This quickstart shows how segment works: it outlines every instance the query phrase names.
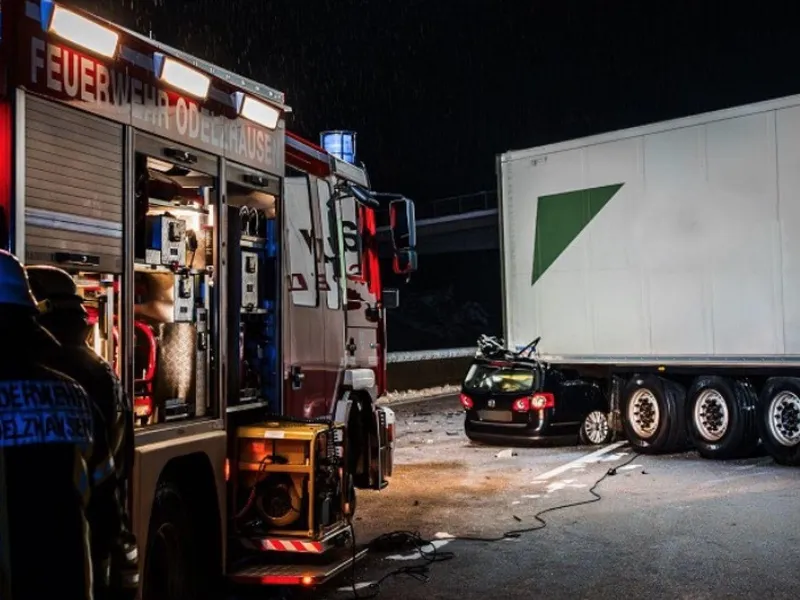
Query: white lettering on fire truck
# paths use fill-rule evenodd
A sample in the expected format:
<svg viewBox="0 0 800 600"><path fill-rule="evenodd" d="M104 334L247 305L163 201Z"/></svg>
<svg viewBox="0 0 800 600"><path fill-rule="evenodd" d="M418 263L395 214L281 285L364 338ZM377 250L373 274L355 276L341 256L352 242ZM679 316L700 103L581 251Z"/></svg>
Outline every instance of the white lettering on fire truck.
<svg viewBox="0 0 800 600"><path fill-rule="evenodd" d="M169 95L166 91L132 76L128 72L115 69L76 53L67 48L32 37L30 83L37 85L44 83L49 90L94 106L100 113L124 118L126 110L130 110L133 124L151 130L161 130L194 141L220 153L224 152L268 168L275 168L273 137L267 132L241 119L231 120L200 107L194 102L178 95L174 105L170 105Z"/></svg>

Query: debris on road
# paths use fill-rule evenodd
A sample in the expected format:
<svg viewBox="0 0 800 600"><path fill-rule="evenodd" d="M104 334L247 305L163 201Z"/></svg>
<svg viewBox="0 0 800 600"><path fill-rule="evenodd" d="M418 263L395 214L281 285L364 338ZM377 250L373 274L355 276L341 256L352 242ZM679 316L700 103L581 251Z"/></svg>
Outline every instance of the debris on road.
<svg viewBox="0 0 800 600"><path fill-rule="evenodd" d="M513 449L508 448L502 451L495 455L495 458L510 458L518 456L518 453Z"/></svg>

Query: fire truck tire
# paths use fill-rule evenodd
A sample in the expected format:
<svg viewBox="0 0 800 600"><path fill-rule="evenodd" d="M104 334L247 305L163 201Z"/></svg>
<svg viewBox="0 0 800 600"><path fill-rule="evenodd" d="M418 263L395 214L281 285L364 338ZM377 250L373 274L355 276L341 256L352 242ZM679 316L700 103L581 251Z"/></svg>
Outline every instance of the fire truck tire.
<svg viewBox="0 0 800 600"><path fill-rule="evenodd" d="M158 484L149 528L142 594L142 600L210 600L211 589L217 584L204 556L210 555L204 547L205 540L197 533L203 531L195 516L198 512L186 499L180 487L170 480Z"/></svg>

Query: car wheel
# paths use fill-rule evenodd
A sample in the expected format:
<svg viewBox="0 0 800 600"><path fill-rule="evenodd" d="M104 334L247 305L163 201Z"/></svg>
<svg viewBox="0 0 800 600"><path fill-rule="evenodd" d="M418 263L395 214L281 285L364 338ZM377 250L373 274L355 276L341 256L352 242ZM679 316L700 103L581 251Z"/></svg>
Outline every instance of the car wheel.
<svg viewBox="0 0 800 600"><path fill-rule="evenodd" d="M579 434L580 442L585 445L600 445L609 443L612 437L613 433L610 426L607 414L599 410L595 410L586 415L581 425Z"/></svg>

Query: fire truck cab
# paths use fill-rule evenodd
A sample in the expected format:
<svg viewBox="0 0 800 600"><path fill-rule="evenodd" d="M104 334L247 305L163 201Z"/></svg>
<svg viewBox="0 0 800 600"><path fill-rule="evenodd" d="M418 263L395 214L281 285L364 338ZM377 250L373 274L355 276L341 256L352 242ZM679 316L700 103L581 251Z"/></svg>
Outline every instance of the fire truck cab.
<svg viewBox="0 0 800 600"><path fill-rule="evenodd" d="M397 290L382 290L377 255L376 210L383 199L388 202L397 273L416 270L414 204L401 195L374 194L364 169L333 156L318 146L286 132L285 119L290 112L282 93L106 21L50 0L3 0L0 48L0 243L27 264L56 264L75 276L94 325L88 343L115 367L132 402L136 421L136 452L129 503L141 551L142 598L209 598L225 575L242 584L315 586L357 559L350 523L356 506L355 488L384 489L392 470L394 415L374 402L385 389L386 345L385 311L397 305Z"/></svg>

